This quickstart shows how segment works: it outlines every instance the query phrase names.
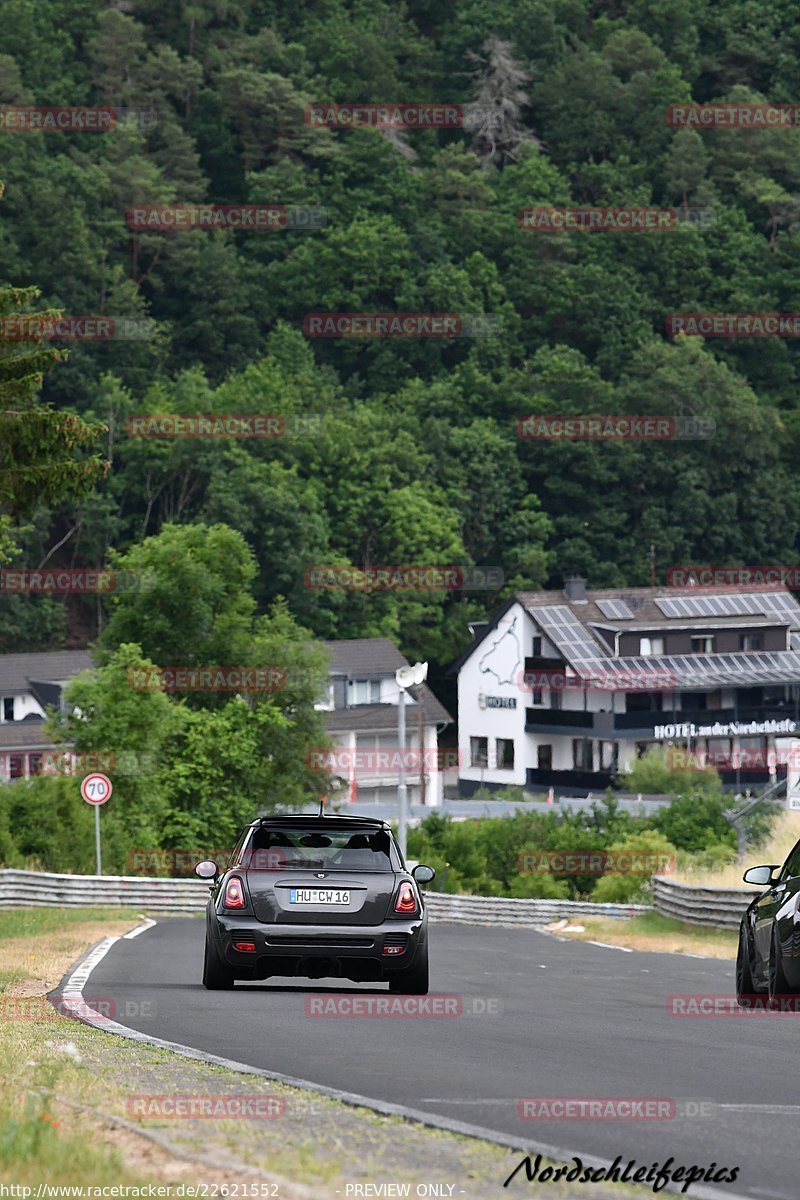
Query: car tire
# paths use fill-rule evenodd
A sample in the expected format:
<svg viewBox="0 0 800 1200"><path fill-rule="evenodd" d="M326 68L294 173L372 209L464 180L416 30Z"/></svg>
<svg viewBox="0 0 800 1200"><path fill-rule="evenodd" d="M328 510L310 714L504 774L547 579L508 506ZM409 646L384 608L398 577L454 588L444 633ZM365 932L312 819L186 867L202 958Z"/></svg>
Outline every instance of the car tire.
<svg viewBox="0 0 800 1200"><path fill-rule="evenodd" d="M234 985L234 975L232 970L219 956L218 952L211 942L207 932L205 946L203 976L203 986L208 990L231 990Z"/></svg>
<svg viewBox="0 0 800 1200"><path fill-rule="evenodd" d="M740 1008L753 1008L756 995L756 989L754 984L746 929L743 923L740 930L736 964L736 1001Z"/></svg>
<svg viewBox="0 0 800 1200"><path fill-rule="evenodd" d="M777 928L773 927L769 968L769 1008L777 1008L779 1003L778 997L785 996L794 992L788 983L783 968L781 951L777 932Z"/></svg>
<svg viewBox="0 0 800 1200"><path fill-rule="evenodd" d="M389 992L406 995L427 995L429 991L429 964L427 946L422 949L418 962L412 967L392 975L389 981Z"/></svg>

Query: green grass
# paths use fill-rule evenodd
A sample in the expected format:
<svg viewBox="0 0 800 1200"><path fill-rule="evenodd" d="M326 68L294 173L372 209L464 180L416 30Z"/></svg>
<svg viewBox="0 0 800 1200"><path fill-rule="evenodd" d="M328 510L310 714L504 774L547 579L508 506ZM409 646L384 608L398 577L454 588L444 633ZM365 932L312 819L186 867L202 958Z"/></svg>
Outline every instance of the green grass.
<svg viewBox="0 0 800 1200"><path fill-rule="evenodd" d="M135 909L114 908L82 908L68 909L53 907L6 909L0 910L0 940L31 936L61 931L68 927L94 921L118 920L127 917L135 917L139 915Z"/></svg>
<svg viewBox="0 0 800 1200"><path fill-rule="evenodd" d="M630 930L652 935L665 934L685 934L690 933L694 938L711 942L717 942L729 935L733 948L737 945L738 936L737 931L691 924L653 912L639 915L625 921L625 927Z"/></svg>

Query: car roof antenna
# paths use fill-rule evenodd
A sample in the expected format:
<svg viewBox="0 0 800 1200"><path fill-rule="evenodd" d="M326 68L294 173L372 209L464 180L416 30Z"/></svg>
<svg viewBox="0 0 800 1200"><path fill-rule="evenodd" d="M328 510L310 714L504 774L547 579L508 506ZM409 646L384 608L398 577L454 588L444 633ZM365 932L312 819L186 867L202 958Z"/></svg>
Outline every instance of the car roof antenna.
<svg viewBox="0 0 800 1200"><path fill-rule="evenodd" d="M321 818L324 816L324 807L326 796L322 795L319 801L319 808L318 817Z"/></svg>

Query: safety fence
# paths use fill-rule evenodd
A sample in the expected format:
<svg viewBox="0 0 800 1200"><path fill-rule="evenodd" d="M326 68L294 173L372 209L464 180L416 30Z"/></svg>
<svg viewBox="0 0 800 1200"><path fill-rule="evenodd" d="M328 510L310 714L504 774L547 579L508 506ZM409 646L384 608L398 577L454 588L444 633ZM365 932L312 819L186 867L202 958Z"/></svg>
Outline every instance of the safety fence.
<svg viewBox="0 0 800 1200"><path fill-rule="evenodd" d="M200 913L208 901L208 884L194 877L182 879L55 874L3 868L0 872L0 907L43 906L81 907L88 906L117 906L155 913ZM426 900L432 920L481 925L543 925L558 919L594 915L625 918L650 909L645 906L575 902L560 900L499 898L426 892Z"/></svg>
<svg viewBox="0 0 800 1200"><path fill-rule="evenodd" d="M660 875L653 878L653 906L544 899L522 899L425 892L430 915L432 920L478 925L517 925L540 926L556 920L595 916L623 919L652 910L693 924L735 928L756 890L741 887L725 889L685 884ZM31 906L83 907L117 906L155 913L202 913L208 898L208 884L196 878L149 878L137 876L96 876L45 873L3 868L0 872L0 908Z"/></svg>
<svg viewBox="0 0 800 1200"><path fill-rule="evenodd" d="M757 889L744 887L722 888L686 884L661 876L655 876L652 881L654 909L663 915L671 917L693 924L725 928L737 928L747 905L758 893Z"/></svg>

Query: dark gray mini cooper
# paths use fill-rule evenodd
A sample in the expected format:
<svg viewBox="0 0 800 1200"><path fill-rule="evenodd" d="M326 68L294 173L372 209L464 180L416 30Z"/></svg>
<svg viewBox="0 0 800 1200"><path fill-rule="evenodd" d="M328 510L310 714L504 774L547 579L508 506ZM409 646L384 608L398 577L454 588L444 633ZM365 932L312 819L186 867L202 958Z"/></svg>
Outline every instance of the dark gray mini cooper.
<svg viewBox="0 0 800 1200"><path fill-rule="evenodd" d="M244 830L224 871L211 861L200 862L195 874L210 881L203 980L206 989L230 989L236 980L261 980L274 976L297 976L313 979L333 977L356 981L388 981L390 992L427 995L429 988L427 916L421 887L434 879L434 869L420 865L408 872L388 823L365 816L275 816L256 820Z"/></svg>

